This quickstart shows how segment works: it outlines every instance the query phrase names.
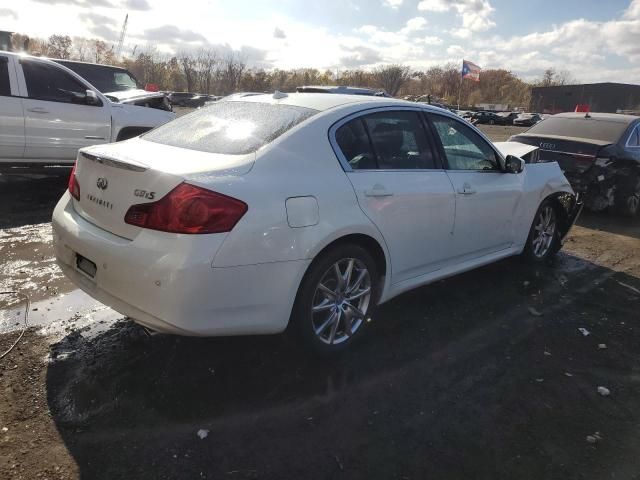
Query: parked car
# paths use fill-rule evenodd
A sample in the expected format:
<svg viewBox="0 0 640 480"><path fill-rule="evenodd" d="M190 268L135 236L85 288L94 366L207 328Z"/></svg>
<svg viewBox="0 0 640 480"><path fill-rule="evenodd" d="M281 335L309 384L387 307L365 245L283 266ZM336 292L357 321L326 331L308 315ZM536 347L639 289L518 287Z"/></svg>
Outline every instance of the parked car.
<svg viewBox="0 0 640 480"><path fill-rule="evenodd" d="M374 96L391 97L384 90L376 90L368 88L344 86L302 86L296 88L296 91L300 93L323 93L342 94L359 95Z"/></svg>
<svg viewBox="0 0 640 480"><path fill-rule="evenodd" d="M171 120L176 116L172 112L125 103L113 103L95 87L70 69L51 60L6 52L0 52L0 166L7 167L45 165L72 165L80 148L92 145L122 140L133 137Z"/></svg>
<svg viewBox="0 0 640 480"><path fill-rule="evenodd" d="M470 121L475 124L489 124L491 125L496 124L501 124L502 120L503 119L493 112L480 111L476 112L471 116Z"/></svg>
<svg viewBox="0 0 640 480"><path fill-rule="evenodd" d="M524 113L517 116L513 121L513 126L532 126L543 120L539 114L535 113Z"/></svg>
<svg viewBox="0 0 640 480"><path fill-rule="evenodd" d="M279 93L226 100L195 111L131 141L82 149L65 193L53 213L54 244L58 263L72 281L95 298L153 330L184 335L272 334L291 328L303 344L324 354L348 348L366 329L378 306L405 291L518 253L533 262L544 262L558 251L579 209L574 194L556 163L540 164L530 170L520 158L502 155L481 132L449 111L415 103L372 96Z"/></svg>
<svg viewBox="0 0 640 480"><path fill-rule="evenodd" d="M514 120L520 115L518 112L500 112L496 114L500 118L500 122L496 122L501 125L513 125Z"/></svg>
<svg viewBox="0 0 640 480"><path fill-rule="evenodd" d="M196 93L184 92L170 92L168 95L168 99L172 106L177 106L186 107L188 102L192 99L198 95Z"/></svg>
<svg viewBox="0 0 640 480"><path fill-rule="evenodd" d="M76 61L52 59L56 62L70 69L83 78L107 97L112 102L148 107L164 110L171 111L171 105L164 92L151 92L143 89L133 74L126 69L121 67Z"/></svg>
<svg viewBox="0 0 640 480"><path fill-rule="evenodd" d="M601 113L563 113L554 115L539 123L524 133L510 138L514 141L540 146L540 162L557 161L575 190L584 196L585 205L592 210L601 211L610 208L614 211L627 216L637 216L640 208L640 117L628 115Z"/></svg>

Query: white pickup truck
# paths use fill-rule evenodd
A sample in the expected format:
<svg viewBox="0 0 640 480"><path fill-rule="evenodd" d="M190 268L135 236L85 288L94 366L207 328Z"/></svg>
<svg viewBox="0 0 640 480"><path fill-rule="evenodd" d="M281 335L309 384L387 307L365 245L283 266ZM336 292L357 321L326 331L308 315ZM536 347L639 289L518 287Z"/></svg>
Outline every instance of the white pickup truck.
<svg viewBox="0 0 640 480"><path fill-rule="evenodd" d="M111 100L83 78L68 68L48 59L0 51L0 167L59 165L73 165L79 148L92 145L118 141L133 137L175 118L175 114L170 111L127 103L117 103Z"/></svg>

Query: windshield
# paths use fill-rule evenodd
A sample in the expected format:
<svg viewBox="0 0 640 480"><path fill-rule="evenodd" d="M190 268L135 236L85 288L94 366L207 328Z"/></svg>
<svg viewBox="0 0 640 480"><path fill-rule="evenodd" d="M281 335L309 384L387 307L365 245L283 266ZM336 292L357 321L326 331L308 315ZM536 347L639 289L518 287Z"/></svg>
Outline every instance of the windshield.
<svg viewBox="0 0 640 480"><path fill-rule="evenodd" d="M88 64L59 61L57 62L72 70L90 83L101 92L105 93L135 89L139 89L135 77L126 70L121 68L92 64Z"/></svg>
<svg viewBox="0 0 640 480"><path fill-rule="evenodd" d="M144 139L158 143L194 150L222 154L245 154L250 153L271 142L299 123L317 113L317 110L287 105L276 105L256 102L227 101L216 103L183 116L144 135Z"/></svg>
<svg viewBox="0 0 640 480"><path fill-rule="evenodd" d="M550 135L589 139L616 143L620 138L628 127L628 123L622 122L596 119L592 118L586 119L583 117L572 118L550 117L539 123L534 126L526 132L527 134Z"/></svg>

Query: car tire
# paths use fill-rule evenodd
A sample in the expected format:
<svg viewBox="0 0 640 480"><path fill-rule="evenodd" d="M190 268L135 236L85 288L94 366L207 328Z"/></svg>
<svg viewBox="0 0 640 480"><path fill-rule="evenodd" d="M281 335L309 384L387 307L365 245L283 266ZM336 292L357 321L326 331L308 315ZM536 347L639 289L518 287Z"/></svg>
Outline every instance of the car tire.
<svg viewBox="0 0 640 480"><path fill-rule="evenodd" d="M344 244L331 249L314 260L307 271L300 285L290 320L291 329L295 339L303 349L326 356L340 353L348 349L361 338L375 311L380 294L380 278L375 260L365 248L355 244ZM339 270L342 282L338 277Z"/></svg>
<svg viewBox="0 0 640 480"><path fill-rule="evenodd" d="M616 214L627 217L637 217L640 213L640 179L636 178L626 179L620 179L614 194L614 200L613 209Z"/></svg>
<svg viewBox="0 0 640 480"><path fill-rule="evenodd" d="M545 199L539 207L534 217L526 243L522 254L522 258L529 263L542 263L549 260L560 250L561 244L560 231L559 227L561 219L555 203L549 199Z"/></svg>

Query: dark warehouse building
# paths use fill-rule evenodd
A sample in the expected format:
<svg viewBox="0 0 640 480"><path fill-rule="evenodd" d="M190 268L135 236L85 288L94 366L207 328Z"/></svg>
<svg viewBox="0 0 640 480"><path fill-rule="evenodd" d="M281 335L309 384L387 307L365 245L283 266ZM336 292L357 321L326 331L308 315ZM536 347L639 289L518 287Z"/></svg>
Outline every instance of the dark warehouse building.
<svg viewBox="0 0 640 480"><path fill-rule="evenodd" d="M543 113L556 113L574 111L577 105L589 105L589 111L614 113L625 111L635 112L640 111L640 85L613 83L601 83L544 87L532 87L531 106L531 111Z"/></svg>

